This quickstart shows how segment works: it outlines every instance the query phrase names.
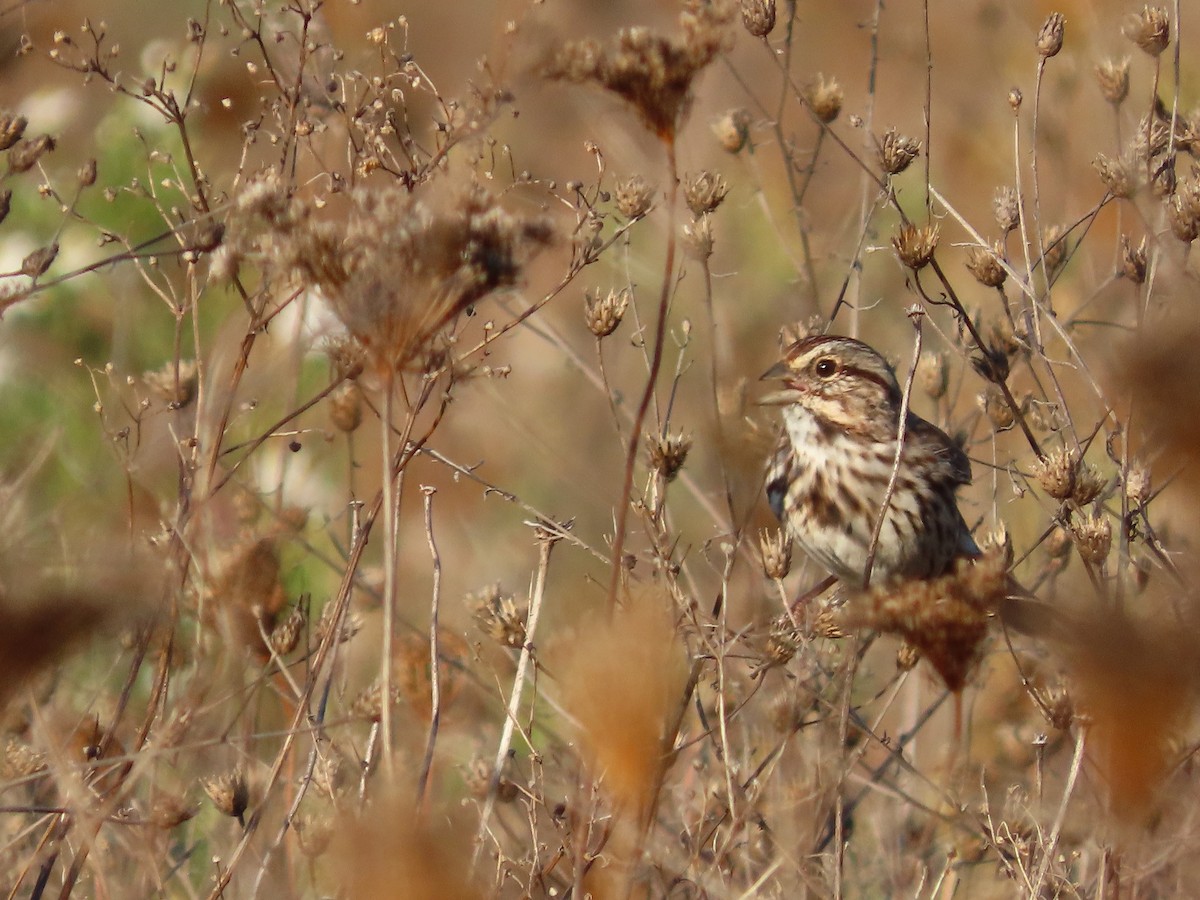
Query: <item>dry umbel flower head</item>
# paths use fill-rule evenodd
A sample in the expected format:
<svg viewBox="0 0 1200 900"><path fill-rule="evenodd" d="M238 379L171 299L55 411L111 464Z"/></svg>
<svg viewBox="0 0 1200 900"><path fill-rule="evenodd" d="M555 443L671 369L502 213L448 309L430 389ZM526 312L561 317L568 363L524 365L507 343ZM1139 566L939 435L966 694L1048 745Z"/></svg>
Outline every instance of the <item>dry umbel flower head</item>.
<svg viewBox="0 0 1200 900"><path fill-rule="evenodd" d="M643 27L621 29L611 47L605 48L593 40L567 42L543 68L544 74L551 79L594 84L620 96L637 111L648 128L660 138L672 140L690 106L692 86L695 77L725 49L728 40L727 27L735 14L736 6L731 0L686 0L679 20L682 33L678 36L665 36Z"/></svg>
<svg viewBox="0 0 1200 900"><path fill-rule="evenodd" d="M929 661L951 691L961 691L977 661L980 647L986 635L991 614L1002 606L1009 594L1010 579L1007 570L1010 561L1005 547L988 548L977 560L960 559L948 573L933 579L900 580L876 585L848 599L843 616L844 623L855 628L868 628L899 635Z"/></svg>
<svg viewBox="0 0 1200 900"><path fill-rule="evenodd" d="M239 200L239 206L262 221L267 228L258 248L268 261L322 292L350 333L361 344L377 370L400 369L417 360L443 328L468 307L493 292L516 286L526 261L552 241L550 222L540 217L523 218L508 214L491 194L477 184L442 189L438 184L411 192L394 183L355 190L344 221L319 220L310 204L283 197L277 184L268 180L251 187Z"/></svg>

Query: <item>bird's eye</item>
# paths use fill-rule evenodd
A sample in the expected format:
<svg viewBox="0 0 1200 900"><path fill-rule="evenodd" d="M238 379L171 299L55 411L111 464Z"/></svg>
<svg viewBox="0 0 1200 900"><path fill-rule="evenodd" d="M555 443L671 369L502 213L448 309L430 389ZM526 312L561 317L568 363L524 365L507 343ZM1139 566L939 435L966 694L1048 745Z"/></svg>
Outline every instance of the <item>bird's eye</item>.
<svg viewBox="0 0 1200 900"><path fill-rule="evenodd" d="M826 357L817 361L814 366L814 371L820 378L829 378L836 374L838 367L834 359Z"/></svg>

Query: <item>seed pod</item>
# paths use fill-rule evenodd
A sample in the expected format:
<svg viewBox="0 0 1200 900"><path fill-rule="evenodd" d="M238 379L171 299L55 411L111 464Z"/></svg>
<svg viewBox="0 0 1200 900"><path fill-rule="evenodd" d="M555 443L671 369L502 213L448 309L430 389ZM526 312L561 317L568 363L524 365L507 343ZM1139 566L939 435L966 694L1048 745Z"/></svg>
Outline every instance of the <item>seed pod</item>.
<svg viewBox="0 0 1200 900"><path fill-rule="evenodd" d="M1061 13L1053 12L1047 18L1040 31L1036 41L1037 52L1044 58L1051 58L1059 53L1063 44L1065 29L1065 19Z"/></svg>
<svg viewBox="0 0 1200 900"><path fill-rule="evenodd" d="M686 202L694 217L698 218L716 210L727 196L728 186L720 174L704 171L697 174L685 176L683 188Z"/></svg>
<svg viewBox="0 0 1200 900"><path fill-rule="evenodd" d="M741 0L741 16L743 25L750 34L756 37L765 37L774 29L776 21L776 5L775 0Z"/></svg>
<svg viewBox="0 0 1200 900"><path fill-rule="evenodd" d="M1102 94L1108 103L1118 107L1127 98L1129 89L1129 60L1127 57L1119 61L1108 59L1095 66L1095 75Z"/></svg>
<svg viewBox="0 0 1200 900"><path fill-rule="evenodd" d="M772 579L784 579L790 571L792 559L792 543L783 528L760 531L760 548L764 571L767 576Z"/></svg>
<svg viewBox="0 0 1200 900"><path fill-rule="evenodd" d="M606 337L614 332L621 322L631 295L627 288L619 291L611 290L603 297L591 290L585 291L585 321L588 328L597 339Z"/></svg>
<svg viewBox="0 0 1200 900"><path fill-rule="evenodd" d="M742 150L749 141L751 117L750 113L744 109L735 109L729 111L714 121L710 127L725 151L735 154Z"/></svg>
<svg viewBox="0 0 1200 900"><path fill-rule="evenodd" d="M901 262L907 267L915 271L922 269L932 260L939 240L939 227L935 224L916 226L908 224L902 226L891 242Z"/></svg>
<svg viewBox="0 0 1200 900"><path fill-rule="evenodd" d="M655 191L639 174L622 181L618 181L615 190L615 200L618 211L627 219L633 220L643 216L651 209Z"/></svg>
<svg viewBox="0 0 1200 900"><path fill-rule="evenodd" d="M1007 274L1000 262L1002 255L1002 248L997 244L993 248L979 247L969 248L966 266L975 278L982 284L989 287L1000 287L1004 282Z"/></svg>
<svg viewBox="0 0 1200 900"><path fill-rule="evenodd" d="M1170 42L1170 17L1165 7L1151 7L1146 5L1140 13L1133 13L1126 17L1122 30L1125 36L1138 45L1141 50L1152 57L1157 57L1166 49Z"/></svg>
<svg viewBox="0 0 1200 900"><path fill-rule="evenodd" d="M900 135L895 128L890 128L877 143L877 153L884 171L892 175L899 174L909 167L919 154L921 145L919 141Z"/></svg>
<svg viewBox="0 0 1200 900"><path fill-rule="evenodd" d="M823 123L828 124L836 120L841 111L844 99L843 89L835 78L827 78L822 74L818 74L817 79L805 89L805 98L814 115Z"/></svg>

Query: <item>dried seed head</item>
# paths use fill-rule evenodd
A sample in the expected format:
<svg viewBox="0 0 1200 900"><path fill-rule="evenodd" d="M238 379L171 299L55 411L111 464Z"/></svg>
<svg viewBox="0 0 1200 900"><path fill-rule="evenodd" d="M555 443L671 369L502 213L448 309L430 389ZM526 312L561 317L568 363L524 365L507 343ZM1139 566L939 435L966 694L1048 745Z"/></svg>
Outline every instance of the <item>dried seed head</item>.
<svg viewBox="0 0 1200 900"><path fill-rule="evenodd" d="M1137 247L1131 244L1126 234L1121 235L1121 269L1123 276L1136 284L1144 283L1147 271L1147 243L1144 235Z"/></svg>
<svg viewBox="0 0 1200 900"><path fill-rule="evenodd" d="M774 667L786 665L792 658L802 644L801 636L797 632L795 627L788 616L784 615L773 621L765 649L765 666Z"/></svg>
<svg viewBox="0 0 1200 900"><path fill-rule="evenodd" d="M366 350L352 335L344 334L332 337L326 340L322 348L329 358L337 377L348 379L356 379L362 372L365 366Z"/></svg>
<svg viewBox="0 0 1200 900"><path fill-rule="evenodd" d="M14 114L8 111L2 111L0 115L0 151L10 149L16 142L22 138L28 123L24 116Z"/></svg>
<svg viewBox="0 0 1200 900"><path fill-rule="evenodd" d="M694 217L698 218L716 210L728 194L728 186L720 174L707 171L685 176L683 187L686 202Z"/></svg>
<svg viewBox="0 0 1200 900"><path fill-rule="evenodd" d="M333 822L330 816L324 815L303 814L295 818L295 831L301 852L309 859L314 859L322 855L330 845L333 835Z"/></svg>
<svg viewBox="0 0 1200 900"><path fill-rule="evenodd" d="M933 258L939 239L939 228L935 223L922 226L907 224L902 226L891 242L901 262L907 267L915 271L924 268Z"/></svg>
<svg viewBox="0 0 1200 900"><path fill-rule="evenodd" d="M1112 539L1112 529L1110 521L1102 515L1093 514L1073 524L1073 534L1076 546L1081 558L1090 565L1098 566L1104 563L1110 551Z"/></svg>
<svg viewBox="0 0 1200 900"><path fill-rule="evenodd" d="M1012 427L1015 422L1015 415L1006 400L1001 390L994 384L989 384L985 390L977 397L977 402L991 423L994 429L998 431L1004 431Z"/></svg>
<svg viewBox="0 0 1200 900"><path fill-rule="evenodd" d="M167 404L168 409L181 409L187 407L195 398L198 386L198 368L195 360L180 360L177 367L175 361L169 361L157 370L147 372L143 374L143 380L150 391Z"/></svg>
<svg viewBox="0 0 1200 900"><path fill-rule="evenodd" d="M81 187L90 187L95 183L97 176L97 162L95 158L90 158L81 165L77 171L77 178L78 182Z"/></svg>
<svg viewBox="0 0 1200 900"><path fill-rule="evenodd" d="M1174 236L1183 243L1190 243L1200 236L1200 222L1189 211L1180 200L1180 196L1176 195L1168 199L1166 205L1168 222Z"/></svg>
<svg viewBox="0 0 1200 900"><path fill-rule="evenodd" d="M242 769L238 768L229 772L201 780L201 786L216 808L224 815L238 819L239 823L243 822L244 814L249 804L249 789Z"/></svg>
<svg viewBox="0 0 1200 900"><path fill-rule="evenodd" d="M1023 96L1019 88L1013 86L1010 90L1007 96L1007 100L1010 107L1014 114L1018 113L1022 104Z"/></svg>
<svg viewBox="0 0 1200 900"><path fill-rule="evenodd" d="M834 640L846 637L847 632L842 625L838 612L829 608L825 608L818 613L813 622L813 632L817 635L824 638Z"/></svg>
<svg viewBox="0 0 1200 900"><path fill-rule="evenodd" d="M704 215L683 226L682 233L685 249L690 256L702 262L712 256L714 240L710 216Z"/></svg>
<svg viewBox="0 0 1200 900"><path fill-rule="evenodd" d="M783 528L760 531L759 540L764 571L767 577L773 579L784 579L790 571L792 559L792 541Z"/></svg>
<svg viewBox="0 0 1200 900"><path fill-rule="evenodd" d="M776 22L776 5L775 0L741 0L740 6L743 26L752 35L756 37L764 37L772 31Z"/></svg>
<svg viewBox="0 0 1200 900"><path fill-rule="evenodd" d="M828 124L834 121L839 115L843 105L844 93L836 78L826 78L823 73L819 73L815 81L809 84L805 89L804 95L808 105L813 113L821 122Z"/></svg>
<svg viewBox="0 0 1200 900"><path fill-rule="evenodd" d="M273 629L269 635L271 648L275 654L281 657L286 655L294 650L298 643L307 618L302 605L295 605L288 616Z"/></svg>
<svg viewBox="0 0 1200 900"><path fill-rule="evenodd" d="M921 145L919 141L899 134L895 128L890 128L877 143L877 153L884 171L891 175L899 174L909 167L919 154Z"/></svg>
<svg viewBox="0 0 1200 900"><path fill-rule="evenodd" d="M1050 497L1060 501L1071 500L1081 506L1094 500L1102 491L1107 482L1094 468L1082 462L1077 452L1073 450L1061 449L1052 452L1037 464L1034 470L1034 478Z"/></svg>
<svg viewBox="0 0 1200 900"><path fill-rule="evenodd" d="M627 308L631 295L629 289L611 290L601 298L598 291L587 289L585 293L585 321L589 330L598 339L606 337L614 332L619 325Z"/></svg>
<svg viewBox="0 0 1200 900"><path fill-rule="evenodd" d="M1061 559L1069 553L1073 544L1070 532L1061 526L1056 526L1050 533L1045 542L1045 548L1050 557L1054 559Z"/></svg>
<svg viewBox="0 0 1200 900"><path fill-rule="evenodd" d="M53 151L56 145L55 140L48 135L44 134L31 139L23 139L14 144L9 151L8 160L8 170L10 174L24 173L33 167L45 153Z"/></svg>
<svg viewBox="0 0 1200 900"><path fill-rule="evenodd" d="M1044 238L1044 263L1047 274L1052 280L1060 272L1067 262L1067 242L1066 231L1061 225L1054 225L1047 229Z"/></svg>
<svg viewBox="0 0 1200 900"><path fill-rule="evenodd" d="M59 249L59 245L56 241L46 246L32 252L23 259L20 270L22 274L31 278L37 278L46 272L57 256Z"/></svg>
<svg viewBox="0 0 1200 900"><path fill-rule="evenodd" d="M148 812L147 818L154 826L164 830L170 830L194 817L198 809L184 798L176 794L170 793L161 793L156 796Z"/></svg>
<svg viewBox="0 0 1200 900"><path fill-rule="evenodd" d="M617 182L614 193L617 208L621 215L630 220L637 219L647 214L652 206L656 190L653 186L649 185L641 175L634 175L627 179Z"/></svg>
<svg viewBox="0 0 1200 900"><path fill-rule="evenodd" d="M973 247L969 249L966 266L975 278L982 284L989 287L1000 287L1004 282L1007 274L1000 262L1003 255L1003 247L998 243L991 248L981 247Z"/></svg>
<svg viewBox="0 0 1200 900"><path fill-rule="evenodd" d="M607 48L592 39L564 44L542 71L550 79L594 84L619 96L634 108L651 131L662 138L674 136L690 105L692 83L696 76L724 50L728 43L727 28L737 8L728 0L707 3L687 2L680 18L682 36L664 36L644 27L624 28Z"/></svg>
<svg viewBox="0 0 1200 900"><path fill-rule="evenodd" d="M1149 500L1151 492L1151 483L1150 472L1148 468L1139 463L1132 463L1130 467L1125 482L1125 492L1129 505L1135 509L1139 508Z"/></svg>
<svg viewBox="0 0 1200 900"><path fill-rule="evenodd" d="M1010 232L1017 228L1020 222L1020 210L1017 193L1013 187L1004 186L997 189L993 202L993 212L995 220L1005 234Z"/></svg>
<svg viewBox="0 0 1200 900"><path fill-rule="evenodd" d="M723 149L730 153L736 154L744 148L749 140L750 134L751 115L748 110L740 108L731 110L714 120L711 125L712 132L717 138Z"/></svg>
<svg viewBox="0 0 1200 900"><path fill-rule="evenodd" d="M1114 159L1100 153L1093 161L1093 165L1102 181L1113 196L1119 198L1129 198L1133 196L1138 186L1138 171L1141 167L1135 166L1133 159L1126 155Z"/></svg>
<svg viewBox="0 0 1200 900"><path fill-rule="evenodd" d="M529 611L517 607L513 595L503 593L499 582L475 594L468 595L466 602L472 613L478 627L492 639L503 646L514 648L522 648L526 642L526 621Z"/></svg>
<svg viewBox="0 0 1200 900"><path fill-rule="evenodd" d="M1095 75L1102 94L1108 103L1118 106L1127 98L1129 89L1129 57L1120 60L1108 59L1095 66Z"/></svg>
<svg viewBox="0 0 1200 900"><path fill-rule="evenodd" d="M1136 44L1148 55L1156 57L1166 49L1170 41L1170 17L1165 7L1151 7L1146 5L1140 13L1133 13L1126 17L1122 29L1125 36Z"/></svg>
<svg viewBox="0 0 1200 900"><path fill-rule="evenodd" d="M939 399L944 396L948 387L949 371L946 354L942 352L922 354L921 363L918 369L918 376L923 389L927 395L934 399Z"/></svg>
<svg viewBox="0 0 1200 900"><path fill-rule="evenodd" d="M1050 58L1058 54L1062 48L1065 29L1065 19L1061 13L1053 12L1048 16L1039 33L1036 42L1037 53L1044 58Z"/></svg>
<svg viewBox="0 0 1200 900"><path fill-rule="evenodd" d="M354 432L361 424L362 420L363 398L362 390L356 381L347 381L334 390L329 398L329 411L330 419L338 430L347 433Z"/></svg>
<svg viewBox="0 0 1200 900"><path fill-rule="evenodd" d="M692 446L692 438L681 433L677 435L648 433L645 438L650 468L659 473L665 481L672 481L681 469Z"/></svg>
<svg viewBox="0 0 1200 900"><path fill-rule="evenodd" d="M903 640L897 650L896 657L896 667L898 671L903 672L911 671L917 665L920 660L921 656L920 650L907 640Z"/></svg>

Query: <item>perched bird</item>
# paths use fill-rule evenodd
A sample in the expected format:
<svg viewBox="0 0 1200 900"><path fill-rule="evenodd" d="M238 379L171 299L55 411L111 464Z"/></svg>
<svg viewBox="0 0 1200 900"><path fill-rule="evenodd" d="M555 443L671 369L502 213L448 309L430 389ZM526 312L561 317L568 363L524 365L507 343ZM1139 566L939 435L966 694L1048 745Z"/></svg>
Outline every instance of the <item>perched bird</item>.
<svg viewBox="0 0 1200 900"><path fill-rule="evenodd" d="M958 557L977 557L980 552L957 506L956 488L971 481L970 464L962 448L939 428L909 411L895 487L884 517L870 574L866 572L872 537L895 462L902 392L892 367L866 343L842 336L816 335L796 342L762 378L780 381L780 388L761 399L764 404L781 406L784 428L769 469L766 491L773 511L806 554L851 588L895 578L933 578L946 572Z"/></svg>

